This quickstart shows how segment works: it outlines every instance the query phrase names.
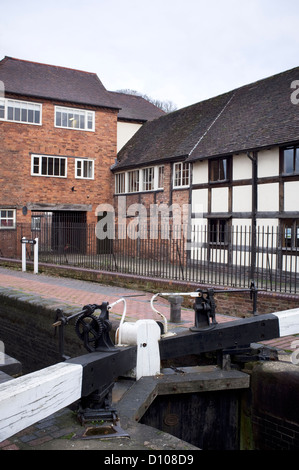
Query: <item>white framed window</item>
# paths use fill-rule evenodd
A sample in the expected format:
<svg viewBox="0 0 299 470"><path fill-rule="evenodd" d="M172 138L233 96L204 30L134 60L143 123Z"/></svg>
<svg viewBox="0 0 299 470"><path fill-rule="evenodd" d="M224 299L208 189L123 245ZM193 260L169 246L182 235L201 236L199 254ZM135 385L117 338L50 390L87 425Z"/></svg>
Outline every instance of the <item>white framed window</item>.
<svg viewBox="0 0 299 470"><path fill-rule="evenodd" d="M181 163L175 163L174 165L174 169L173 184L174 188L188 187L190 182L190 167L189 163L179 162Z"/></svg>
<svg viewBox="0 0 299 470"><path fill-rule="evenodd" d="M4 120L13 122L30 124L37 125L41 125L42 121L42 105L38 103L2 98L0 101L0 120Z"/></svg>
<svg viewBox="0 0 299 470"><path fill-rule="evenodd" d="M138 192L139 190L139 170L128 171L128 191L129 193L134 192Z"/></svg>
<svg viewBox="0 0 299 470"><path fill-rule="evenodd" d="M65 157L52 156L36 155L31 155L31 174L34 176L39 176L56 177L67 178L67 158Z"/></svg>
<svg viewBox="0 0 299 470"><path fill-rule="evenodd" d="M150 167L148 168L144 168L142 171L142 190L145 191L150 191L154 190L154 167Z"/></svg>
<svg viewBox="0 0 299 470"><path fill-rule="evenodd" d="M150 167L118 173L115 174L115 194L119 194L137 192L155 191L164 189L164 164L163 165Z"/></svg>
<svg viewBox="0 0 299 470"><path fill-rule="evenodd" d="M55 127L80 130L89 131L95 131L95 112L87 110L81 109L70 108L55 106Z"/></svg>
<svg viewBox="0 0 299 470"><path fill-rule="evenodd" d="M16 226L16 210L14 209L8 209L0 208L0 229L14 229Z"/></svg>
<svg viewBox="0 0 299 470"><path fill-rule="evenodd" d="M119 173L115 174L115 192L116 194L120 194L125 193L125 184L126 174L124 171L123 173Z"/></svg>
<svg viewBox="0 0 299 470"><path fill-rule="evenodd" d="M94 161L89 159L76 159L75 162L75 178L84 179L94 179Z"/></svg>

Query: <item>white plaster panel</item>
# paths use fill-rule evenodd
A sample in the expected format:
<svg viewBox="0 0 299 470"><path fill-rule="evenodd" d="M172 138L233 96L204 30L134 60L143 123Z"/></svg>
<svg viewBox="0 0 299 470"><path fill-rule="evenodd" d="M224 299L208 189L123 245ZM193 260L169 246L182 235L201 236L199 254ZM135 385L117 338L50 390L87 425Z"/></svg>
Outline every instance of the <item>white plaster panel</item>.
<svg viewBox="0 0 299 470"><path fill-rule="evenodd" d="M251 212L252 208L252 187L247 185L245 186L239 186L233 187L233 212Z"/></svg>
<svg viewBox="0 0 299 470"><path fill-rule="evenodd" d="M122 122L118 122L117 125L117 152L121 151L120 150L131 138L139 129L142 125L141 124Z"/></svg>
<svg viewBox="0 0 299 470"><path fill-rule="evenodd" d="M279 151L278 147L272 149L259 152L258 155L258 177L266 177L275 176L279 175Z"/></svg>
<svg viewBox="0 0 299 470"><path fill-rule="evenodd" d="M212 198L211 204L211 208L212 212L228 212L228 188L213 188L212 191L211 200Z"/></svg>
<svg viewBox="0 0 299 470"><path fill-rule="evenodd" d="M252 176L252 164L250 159L244 154L240 154L242 155L234 155L233 158L233 170L232 172L233 176L233 180L245 179L253 177Z"/></svg>
<svg viewBox="0 0 299 470"><path fill-rule="evenodd" d="M266 212L271 211L279 211L279 183L270 183L268 184L262 184L258 185L258 211Z"/></svg>
<svg viewBox="0 0 299 470"><path fill-rule="evenodd" d="M208 210L208 190L206 189L200 189L198 190L193 190L192 193L192 212L199 213L207 212Z"/></svg>
<svg viewBox="0 0 299 470"><path fill-rule="evenodd" d="M193 184L197 184L208 183L208 162L207 160L205 161L197 162L193 164L193 181L192 179Z"/></svg>
<svg viewBox="0 0 299 470"><path fill-rule="evenodd" d="M286 182L284 185L284 210L287 211L298 211L299 205L299 181L296 181L292 182Z"/></svg>

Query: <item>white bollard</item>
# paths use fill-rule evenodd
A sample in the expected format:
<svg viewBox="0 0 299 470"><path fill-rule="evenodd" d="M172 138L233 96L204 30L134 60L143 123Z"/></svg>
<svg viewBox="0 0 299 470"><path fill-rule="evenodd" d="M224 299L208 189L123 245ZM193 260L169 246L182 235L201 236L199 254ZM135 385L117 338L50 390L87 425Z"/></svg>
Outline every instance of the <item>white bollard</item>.
<svg viewBox="0 0 299 470"><path fill-rule="evenodd" d="M26 240L26 237L22 237L22 271L25 272L26 272L26 243L23 242L23 240Z"/></svg>
<svg viewBox="0 0 299 470"><path fill-rule="evenodd" d="M38 238L35 238L34 251L34 274L38 274Z"/></svg>

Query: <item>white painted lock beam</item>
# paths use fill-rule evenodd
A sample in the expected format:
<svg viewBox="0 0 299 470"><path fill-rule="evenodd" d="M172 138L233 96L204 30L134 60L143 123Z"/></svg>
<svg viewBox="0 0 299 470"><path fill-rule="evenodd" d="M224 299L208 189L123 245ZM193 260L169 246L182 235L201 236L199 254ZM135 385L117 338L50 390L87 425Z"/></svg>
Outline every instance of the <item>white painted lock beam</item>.
<svg viewBox="0 0 299 470"><path fill-rule="evenodd" d="M212 330L202 333L193 333L189 335L180 335L172 337L165 337L159 341L161 331L155 320L139 320L133 325L124 323L125 328L122 335L122 342L127 341L136 345L118 348L120 350L104 353L96 352L75 358L0 384L0 442L41 420L66 407L93 391L93 382L98 380L102 383L109 383L136 365L136 378L148 375L156 375L160 370L160 358L179 357L179 348L184 354L205 352L219 348L219 334L221 334L222 347L230 347L232 338L244 345L244 338L250 337L251 342L259 342L262 336L264 340L299 334L299 308L280 312L258 316L248 319L240 320L218 325ZM136 361L136 350L138 352Z"/></svg>
<svg viewBox="0 0 299 470"><path fill-rule="evenodd" d="M0 443L4 440L37 422L66 407L81 398L82 380L82 373L83 369L81 365L64 362L49 367L8 381L0 384Z"/></svg>

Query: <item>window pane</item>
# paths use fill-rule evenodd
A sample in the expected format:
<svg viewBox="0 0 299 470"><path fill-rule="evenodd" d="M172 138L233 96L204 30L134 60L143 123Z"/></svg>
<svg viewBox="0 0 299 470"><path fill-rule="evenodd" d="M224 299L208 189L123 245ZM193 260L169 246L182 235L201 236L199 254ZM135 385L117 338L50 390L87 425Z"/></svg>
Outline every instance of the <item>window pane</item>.
<svg viewBox="0 0 299 470"><path fill-rule="evenodd" d="M180 186L181 184L181 164L175 164L175 178L174 185L176 186Z"/></svg>
<svg viewBox="0 0 299 470"><path fill-rule="evenodd" d="M21 117L20 110L21 112L20 108L14 108L14 119L15 121L19 121L21 120L20 115Z"/></svg>
<svg viewBox="0 0 299 470"><path fill-rule="evenodd" d="M226 180L227 178L227 161L226 159L222 159L220 160L219 161L219 180Z"/></svg>
<svg viewBox="0 0 299 470"><path fill-rule="evenodd" d="M152 190L153 176L153 172L154 168L153 167L149 168L143 169L143 190L146 191Z"/></svg>
<svg viewBox="0 0 299 470"><path fill-rule="evenodd" d="M14 211L12 210L1 210L0 213L0 227L3 228L14 228Z"/></svg>
<svg viewBox="0 0 299 470"><path fill-rule="evenodd" d="M85 129L85 117L84 115L80 115L80 129Z"/></svg>
<svg viewBox="0 0 299 470"><path fill-rule="evenodd" d="M216 160L210 162L210 180L213 181L218 181L219 172L219 168L218 161Z"/></svg>
<svg viewBox="0 0 299 470"><path fill-rule="evenodd" d="M88 168L88 163L90 162L84 161L83 164L83 177L87 178L88 176L89 178L88 170L89 166Z"/></svg>
<svg viewBox="0 0 299 470"><path fill-rule="evenodd" d="M38 157L34 157L33 162L33 172L34 174L38 174L39 172L39 159Z"/></svg>
<svg viewBox="0 0 299 470"><path fill-rule="evenodd" d="M34 121L34 123L39 124L40 122L40 112L39 110L35 110Z"/></svg>
<svg viewBox="0 0 299 470"><path fill-rule="evenodd" d="M31 109L29 109L28 112L28 122L33 123L34 117L34 111Z"/></svg>
<svg viewBox="0 0 299 470"><path fill-rule="evenodd" d="M220 243L224 243L225 241L225 235L226 221L224 220L219 220L219 235L218 240Z"/></svg>
<svg viewBox="0 0 299 470"><path fill-rule="evenodd" d="M13 120L13 108L10 106L8 106L7 115L7 119L9 120Z"/></svg>
<svg viewBox="0 0 299 470"><path fill-rule="evenodd" d="M297 148L296 149L295 164L295 171L298 172L299 172L299 147Z"/></svg>
<svg viewBox="0 0 299 470"><path fill-rule="evenodd" d="M164 186L164 166L160 166L159 169L159 175L158 184L158 188L163 188Z"/></svg>
<svg viewBox="0 0 299 470"><path fill-rule="evenodd" d="M0 100L0 118L4 119L5 115L5 101L1 99Z"/></svg>
<svg viewBox="0 0 299 470"><path fill-rule="evenodd" d="M66 172L66 160L67 159L63 158L61 159L60 160L60 176L65 176Z"/></svg>
<svg viewBox="0 0 299 470"><path fill-rule="evenodd" d="M298 248L299 246L299 222L297 221L295 225L295 229L296 231L295 235L294 239L295 237L294 243L295 241L295 247Z"/></svg>
<svg viewBox="0 0 299 470"><path fill-rule="evenodd" d="M138 170L136 171L129 172L129 192L138 192L139 190L139 172Z"/></svg>
<svg viewBox="0 0 299 470"><path fill-rule="evenodd" d="M93 163L94 162L90 161L88 163L88 177L91 178L92 178L93 174Z"/></svg>
<svg viewBox="0 0 299 470"><path fill-rule="evenodd" d="M42 157L42 167L41 174L43 175L47 175L47 157Z"/></svg>
<svg viewBox="0 0 299 470"><path fill-rule="evenodd" d="M60 111L56 111L56 126L61 126L62 124L61 113Z"/></svg>
<svg viewBox="0 0 299 470"><path fill-rule="evenodd" d="M285 150L284 151L284 173L293 173L293 164L294 150L292 149L287 149Z"/></svg>
<svg viewBox="0 0 299 470"><path fill-rule="evenodd" d="M87 128L89 129L93 129L93 113L88 113L87 116Z"/></svg>
<svg viewBox="0 0 299 470"><path fill-rule="evenodd" d="M293 220L289 219L290 220L285 220L283 224L284 235L283 244L284 247L291 248L292 244L292 238L293 224L294 226Z"/></svg>
<svg viewBox="0 0 299 470"><path fill-rule="evenodd" d="M54 170L53 166L54 160L53 158L49 158L48 156L48 170L47 174L49 175L53 175L54 174Z"/></svg>
<svg viewBox="0 0 299 470"><path fill-rule="evenodd" d="M59 176L60 174L60 160L61 159L57 158L52 159L54 160L54 164L53 173L55 176Z"/></svg>
<svg viewBox="0 0 299 470"><path fill-rule="evenodd" d="M210 235L209 238L211 243L216 243L217 241L217 221L213 220L211 220L209 224L210 231Z"/></svg>
<svg viewBox="0 0 299 470"><path fill-rule="evenodd" d="M116 194L124 193L125 191L125 173L115 174L115 190Z"/></svg>
<svg viewBox="0 0 299 470"><path fill-rule="evenodd" d="M74 114L74 118L73 125L74 128L79 128L79 116L78 114Z"/></svg>
<svg viewBox="0 0 299 470"><path fill-rule="evenodd" d="M182 185L184 186L189 185L189 165L188 163L184 163L183 166L182 181Z"/></svg>
<svg viewBox="0 0 299 470"><path fill-rule="evenodd" d="M82 175L81 166L82 168L82 162L80 161L78 161L76 162L77 166L77 177L81 177Z"/></svg>
<svg viewBox="0 0 299 470"><path fill-rule="evenodd" d="M67 114L68 113L64 112L62 114L62 125L63 127L67 127Z"/></svg>
<svg viewBox="0 0 299 470"><path fill-rule="evenodd" d="M68 127L72 127L70 128L74 127L74 117L73 113L69 113L71 114L68 114Z"/></svg>
<svg viewBox="0 0 299 470"><path fill-rule="evenodd" d="M23 122L27 122L28 118L27 112L27 108L22 108L21 111L21 121Z"/></svg>

